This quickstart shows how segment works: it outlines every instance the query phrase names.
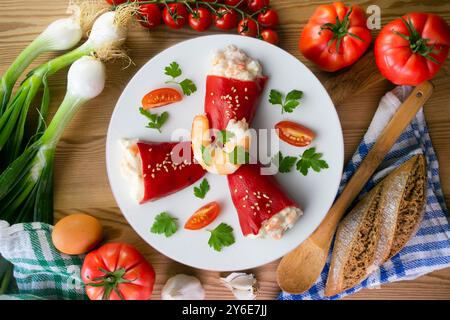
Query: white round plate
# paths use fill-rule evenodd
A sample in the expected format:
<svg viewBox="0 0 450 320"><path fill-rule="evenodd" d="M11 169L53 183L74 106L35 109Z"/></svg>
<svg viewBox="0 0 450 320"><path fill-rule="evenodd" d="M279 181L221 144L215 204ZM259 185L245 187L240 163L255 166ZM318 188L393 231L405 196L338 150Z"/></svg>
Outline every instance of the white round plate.
<svg viewBox="0 0 450 320"><path fill-rule="evenodd" d="M234 35L215 35L200 37L182 42L163 51L150 60L138 71L125 88L117 103L110 122L106 143L107 171L112 190L119 207L134 230L150 245L165 255L181 263L202 269L220 271L230 271L254 268L278 259L292 250L308 237L321 222L331 206L337 192L343 166L343 140L341 126L333 104L325 89L309 69L293 56L277 47L256 39ZM271 129L280 120L292 120L308 126L318 135L312 144L328 163L330 168L317 173L311 170L306 177L294 169L289 174L278 174L277 179L287 192L304 210L304 214L295 225L281 240L244 238L241 232L236 212L231 200L226 177L209 174L205 176L211 185L211 189L204 200L194 197L193 189L200 181L185 189L159 200L140 205L130 196L126 181L120 173L121 151L120 138L137 138L147 141L170 141L173 131L182 128L189 132L193 117L204 112L205 81L211 58L215 50L224 48L231 43L262 63L264 73L269 78L253 123L253 127ZM173 61L178 62L183 71L182 77L188 77L197 84L199 90L179 103L156 109L155 112L169 111L170 117L160 133L155 130L146 128L147 120L139 112L142 97L150 90L165 86L164 68ZM184 222L199 208L210 201L219 201L222 207L221 215L207 229L212 229L222 222L233 226L236 243L217 252L208 246L209 233L205 230L191 231L183 229ZM292 113L281 114L281 107L272 105L267 101L270 89L276 89L285 93L293 89L303 90L304 94L300 106ZM169 238L149 232L155 216L164 211L178 218L179 230ZM306 149L294 147L282 142L279 147L284 155L299 155Z"/></svg>

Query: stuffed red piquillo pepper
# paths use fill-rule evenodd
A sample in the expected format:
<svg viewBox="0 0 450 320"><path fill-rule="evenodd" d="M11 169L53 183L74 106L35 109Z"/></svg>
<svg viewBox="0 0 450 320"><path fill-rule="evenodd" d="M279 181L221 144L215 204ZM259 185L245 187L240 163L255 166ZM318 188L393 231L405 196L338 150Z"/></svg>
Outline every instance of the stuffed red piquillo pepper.
<svg viewBox="0 0 450 320"><path fill-rule="evenodd" d="M140 203L155 200L176 192L190 185L198 180L206 173L200 165L193 163L191 148L191 142L143 142L135 140L127 140L123 139L122 144L125 150L123 160L121 165L122 173L128 180L131 194ZM190 156L184 156L184 152L189 152Z"/></svg>
<svg viewBox="0 0 450 320"><path fill-rule="evenodd" d="M275 239L279 239L283 236L284 232L292 227L303 212L297 204L291 199L286 194L281 188L272 175L261 175L261 166L258 164L244 164L236 172L227 176L231 197L237 212L242 232L244 236L251 237L264 237L267 235Z"/></svg>
<svg viewBox="0 0 450 320"><path fill-rule="evenodd" d="M250 124L254 116L267 79L267 77L262 75L262 68L258 61L252 58L234 46L229 46L225 50L217 52L213 58L212 65L206 80L205 111L209 119L211 128L221 130L225 130L230 119L239 120L245 119L248 124Z"/></svg>
<svg viewBox="0 0 450 320"><path fill-rule="evenodd" d="M212 60L212 65L206 80L205 107L204 105L205 115L195 116L192 127L192 144L196 161L206 170L212 173L224 175L235 172L240 165L230 161L230 153L237 148L248 152L250 145L250 134L248 129L256 111L267 77L262 75L262 68L258 61L250 57L245 53L234 46L228 46L225 50L217 52ZM217 131L225 131L230 137L224 145L219 146L211 141L217 141ZM208 155L209 164L205 159L205 151ZM211 133L209 129L218 130Z"/></svg>

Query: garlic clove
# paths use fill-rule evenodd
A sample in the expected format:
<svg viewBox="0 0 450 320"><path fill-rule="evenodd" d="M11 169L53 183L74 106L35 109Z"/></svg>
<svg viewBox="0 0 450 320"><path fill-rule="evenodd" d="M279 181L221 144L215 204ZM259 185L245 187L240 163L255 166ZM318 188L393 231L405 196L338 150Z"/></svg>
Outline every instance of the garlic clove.
<svg viewBox="0 0 450 320"><path fill-rule="evenodd" d="M221 278L222 283L231 290L235 297L239 300L252 300L256 298L257 292L257 281L253 274L239 273L232 273L225 278Z"/></svg>
<svg viewBox="0 0 450 320"><path fill-rule="evenodd" d="M256 297L256 290L252 291L246 290L232 290L233 295L239 300L254 300Z"/></svg>
<svg viewBox="0 0 450 320"><path fill-rule="evenodd" d="M205 292L202 286L200 281L195 277L182 274L177 274L169 279L164 286L161 293L161 298L164 300L204 300L205 296Z"/></svg>

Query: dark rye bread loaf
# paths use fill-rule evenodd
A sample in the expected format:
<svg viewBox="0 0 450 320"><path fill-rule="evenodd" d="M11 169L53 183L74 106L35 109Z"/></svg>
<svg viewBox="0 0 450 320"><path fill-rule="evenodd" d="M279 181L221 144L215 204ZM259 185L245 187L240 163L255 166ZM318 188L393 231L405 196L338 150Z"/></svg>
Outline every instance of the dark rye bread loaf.
<svg viewBox="0 0 450 320"><path fill-rule="evenodd" d="M361 200L341 222L337 231L325 292L327 296L335 295L358 284L390 257L400 251L416 231L421 220L425 201L426 183L426 171L425 158L420 154L410 159L379 183L365 196Z"/></svg>

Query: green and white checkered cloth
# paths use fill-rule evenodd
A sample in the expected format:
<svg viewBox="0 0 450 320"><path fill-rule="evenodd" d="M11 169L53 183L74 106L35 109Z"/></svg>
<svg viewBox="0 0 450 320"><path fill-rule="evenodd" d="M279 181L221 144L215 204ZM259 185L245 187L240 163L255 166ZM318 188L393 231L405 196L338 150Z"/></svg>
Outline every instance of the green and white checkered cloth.
<svg viewBox="0 0 450 320"><path fill-rule="evenodd" d="M81 279L80 273L83 260L83 256L73 256L60 253L54 246L51 240L51 234L53 226L43 223L24 223L16 224L11 226L5 221L0 221L0 254L14 265L14 277L17 284L18 291L7 295L0 296L0 299L64 299L83 300L87 299L85 292L84 285Z"/></svg>

